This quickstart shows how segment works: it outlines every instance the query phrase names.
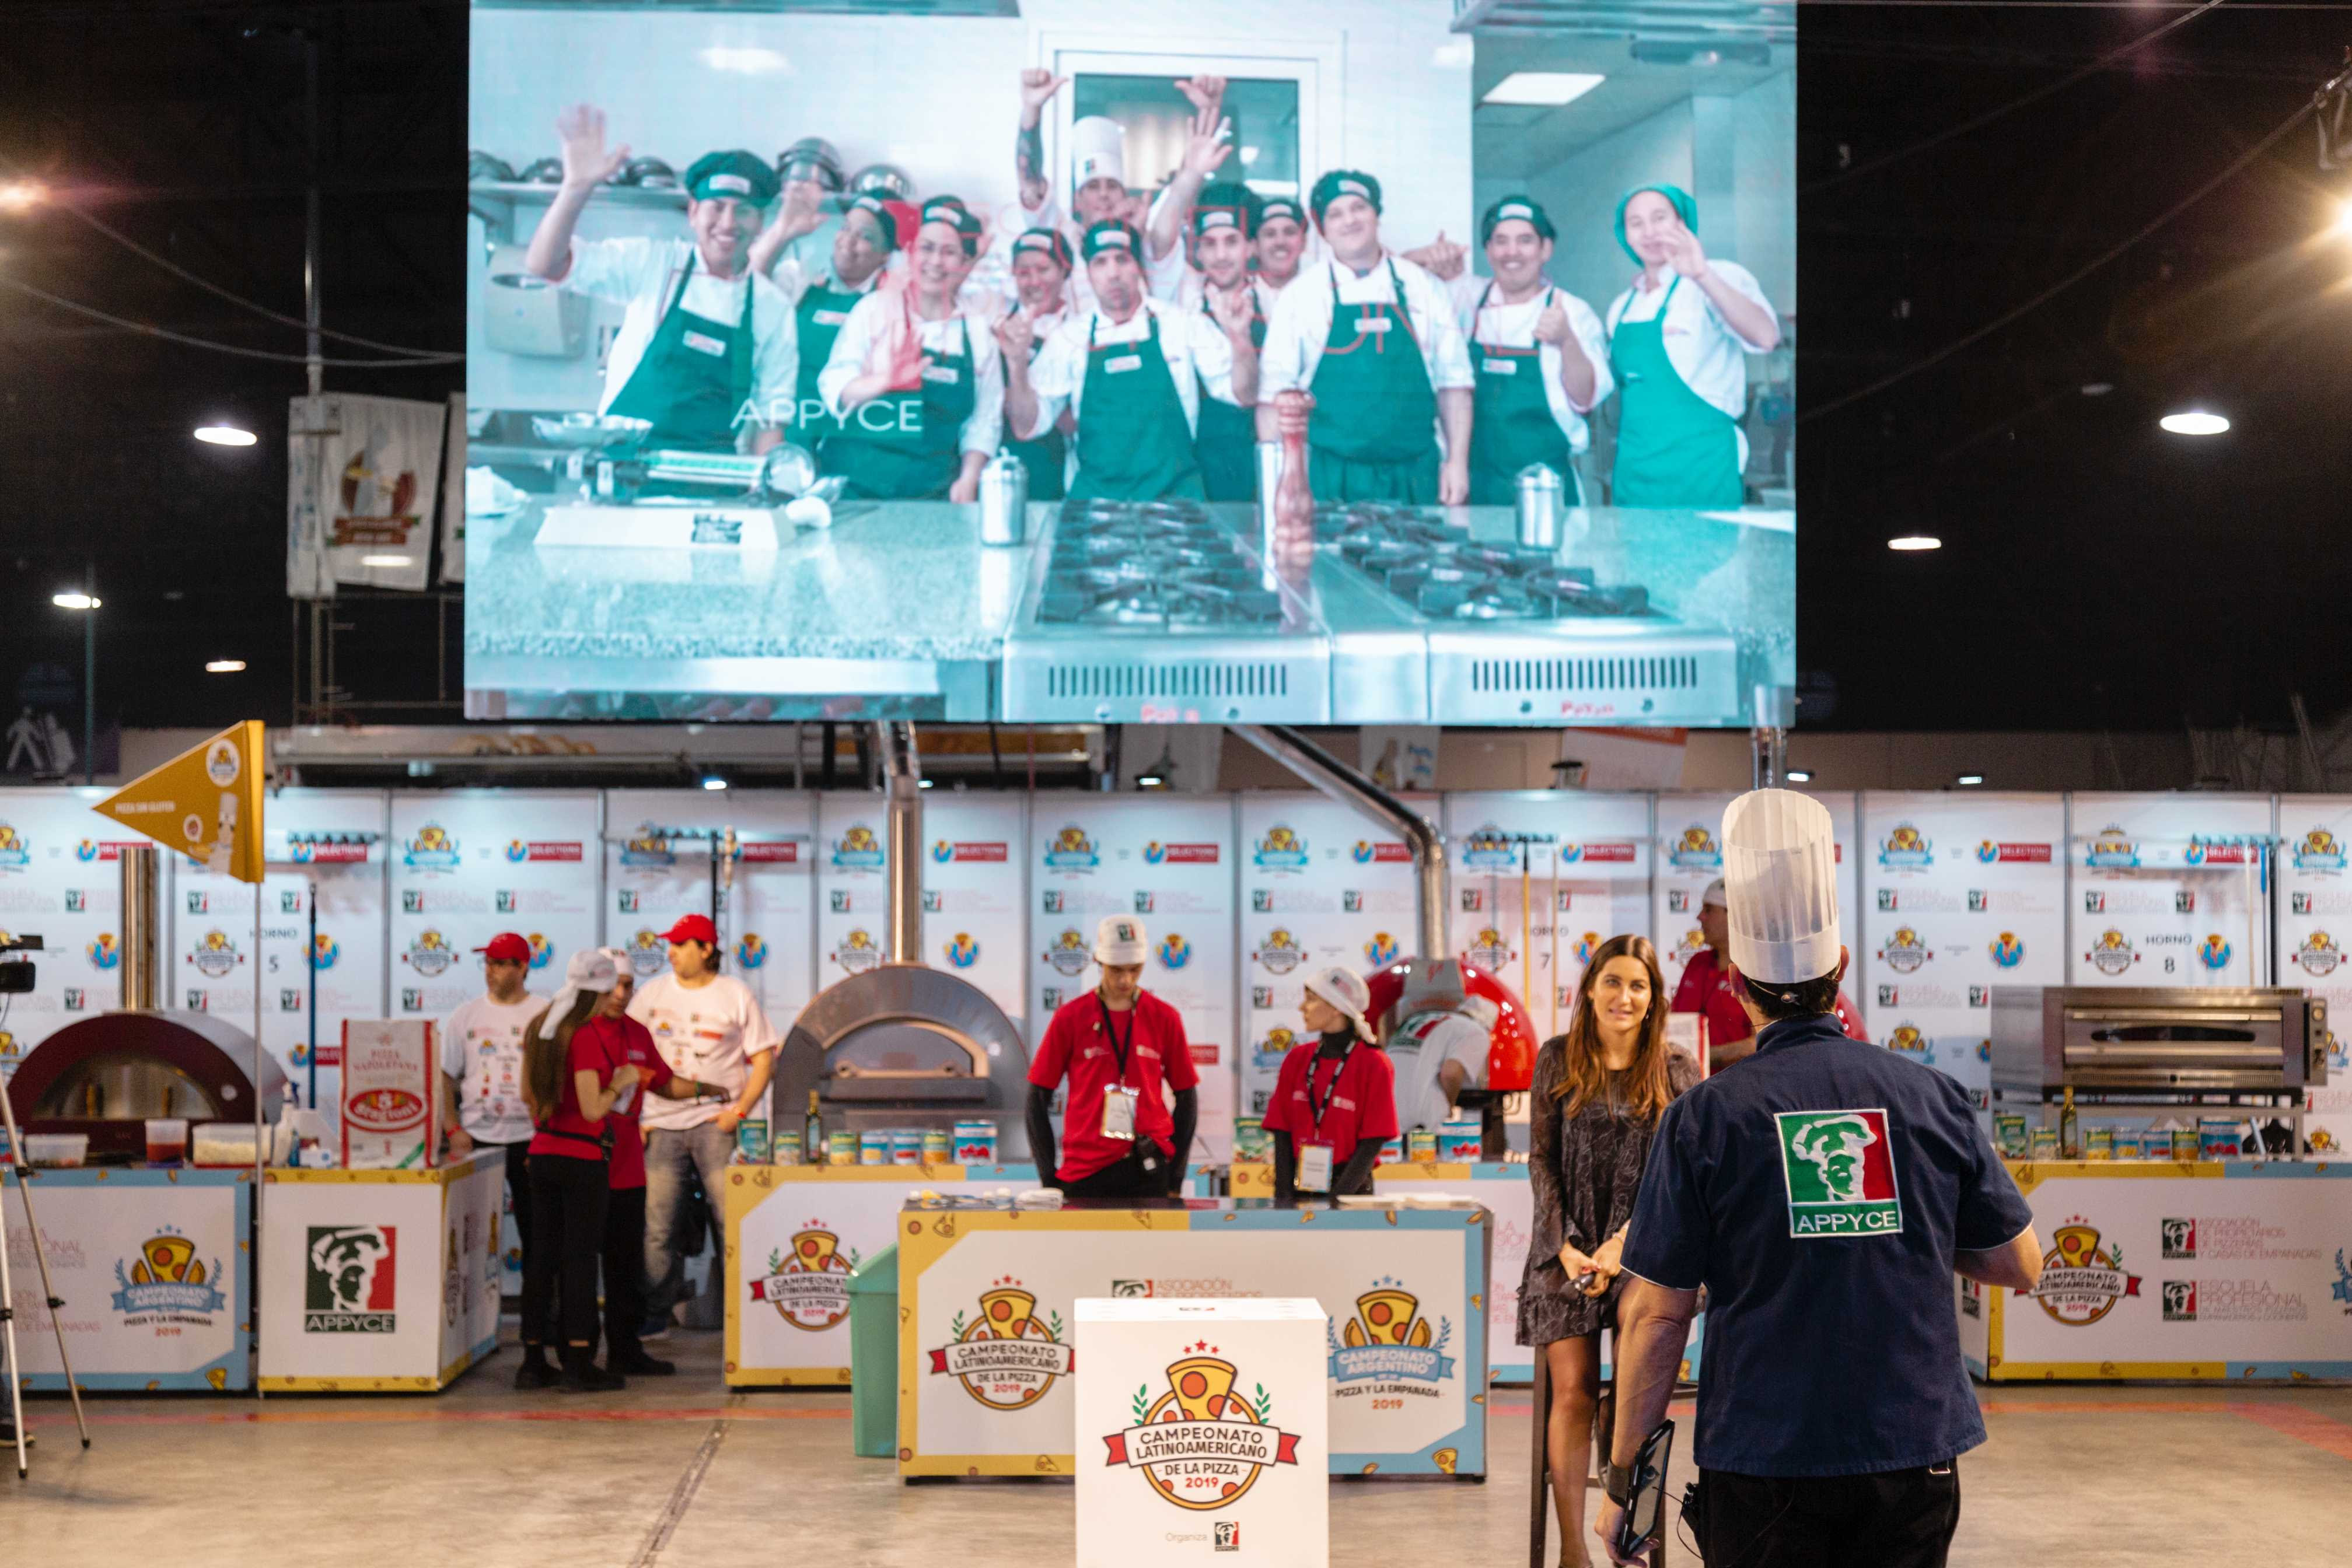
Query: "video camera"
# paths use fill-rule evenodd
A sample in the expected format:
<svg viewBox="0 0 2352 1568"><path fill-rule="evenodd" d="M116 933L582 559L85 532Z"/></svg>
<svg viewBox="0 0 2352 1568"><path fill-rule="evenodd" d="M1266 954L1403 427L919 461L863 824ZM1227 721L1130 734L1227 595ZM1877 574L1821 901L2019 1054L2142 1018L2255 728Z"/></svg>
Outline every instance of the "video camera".
<svg viewBox="0 0 2352 1568"><path fill-rule="evenodd" d="M44 941L40 936L10 936L0 933L0 996L27 994L36 988L36 964L30 957L22 955L44 950Z"/></svg>

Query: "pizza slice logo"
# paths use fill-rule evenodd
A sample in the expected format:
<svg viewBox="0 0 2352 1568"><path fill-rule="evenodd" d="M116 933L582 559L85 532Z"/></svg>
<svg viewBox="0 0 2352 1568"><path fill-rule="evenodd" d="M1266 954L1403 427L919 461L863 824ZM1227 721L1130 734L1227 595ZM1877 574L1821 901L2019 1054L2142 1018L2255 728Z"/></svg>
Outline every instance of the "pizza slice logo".
<svg viewBox="0 0 2352 1568"><path fill-rule="evenodd" d="M792 1237L787 1248L771 1251L768 1276L751 1281L750 1299L770 1303L787 1324L806 1332L822 1332L844 1321L849 1311L847 1280L861 1260L856 1249L843 1252L836 1234L814 1218Z"/></svg>
<svg viewBox="0 0 2352 1568"><path fill-rule="evenodd" d="M1262 1471L1278 1464L1297 1465L1297 1434L1284 1432L1273 1424L1270 1398L1261 1382L1247 1396L1237 1391L1240 1371L1219 1356L1218 1348L1202 1341L1192 1345L1166 1369L1167 1387L1155 1395L1150 1385L1139 1385L1131 1403L1136 1425L1103 1437L1108 1450L1105 1465L1139 1470L1158 1496L1181 1509L1204 1511L1230 1504L1247 1492Z"/></svg>
<svg viewBox="0 0 2352 1568"><path fill-rule="evenodd" d="M2126 1271L2120 1244L2103 1239L2101 1231L2084 1216L2071 1216L2056 1228L2044 1256L2042 1270L2032 1296L2053 1320L2069 1327L2084 1327L2108 1315L2121 1300L2139 1297L2142 1278Z"/></svg>
<svg viewBox="0 0 2352 1568"><path fill-rule="evenodd" d="M1898 1234L1903 1228L1902 1209L1884 1108L1776 1113L1791 1238L1807 1239Z"/></svg>
<svg viewBox="0 0 2352 1568"><path fill-rule="evenodd" d="M949 1325L955 1342L929 1353L930 1374L956 1377L972 1399L989 1408L1007 1411L1025 1408L1045 1396L1057 1377L1067 1376L1074 1371L1075 1350L1061 1342L1064 1326L1058 1312L1038 1316L1036 1297L1010 1276L997 1281L978 1297L979 1314L970 1318L959 1310Z"/></svg>
<svg viewBox="0 0 2352 1568"><path fill-rule="evenodd" d="M1452 1336L1451 1321L1441 1317L1434 1328L1421 1312L1419 1299L1396 1279L1382 1277L1356 1300L1356 1313L1342 1326L1327 1326L1328 1373L1341 1396L1355 1392L1348 1384L1376 1383L1380 1393L1409 1392L1436 1396L1435 1385L1454 1375L1454 1358L1443 1354ZM1402 1384L1420 1384L1420 1388L1397 1387Z"/></svg>

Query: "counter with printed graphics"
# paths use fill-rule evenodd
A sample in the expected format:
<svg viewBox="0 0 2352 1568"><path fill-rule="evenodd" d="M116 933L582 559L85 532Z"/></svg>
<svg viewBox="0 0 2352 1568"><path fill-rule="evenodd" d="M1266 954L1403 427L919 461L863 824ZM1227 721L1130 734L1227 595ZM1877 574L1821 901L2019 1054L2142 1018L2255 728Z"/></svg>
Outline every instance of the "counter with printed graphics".
<svg viewBox="0 0 2352 1568"><path fill-rule="evenodd" d="M849 1273L894 1242L897 1218L910 1190L929 1190L946 1196L1034 1187L1032 1166L849 1166L747 1165L729 1167L724 1200L725 1383L736 1386L846 1385L850 1380Z"/></svg>
<svg viewBox="0 0 2352 1568"><path fill-rule="evenodd" d="M1481 1476L1485 1473L1491 1214L1472 1202L1297 1211L1193 1199L1180 1206L1027 1211L906 1208L898 1220L900 1324L898 1440L901 1477L1071 1476L1074 1415L1066 1345L1077 1300L1093 1297L1309 1298L1324 1308L1331 1474ZM1019 1342L1026 1350L971 1348L998 1341Z"/></svg>
<svg viewBox="0 0 2352 1568"><path fill-rule="evenodd" d="M2352 1376L2352 1165L2309 1163L2010 1163L2032 1206L2045 1256L2041 1281L2030 1297L1959 1280L1955 1295L1964 1356L1979 1379L2294 1381Z"/></svg>
<svg viewBox="0 0 2352 1568"><path fill-rule="evenodd" d="M264 1392L434 1392L497 1349L503 1156L490 1152L431 1170L268 1170L262 1217L257 1298L261 1304L260 1385Z"/></svg>
<svg viewBox="0 0 2352 1568"><path fill-rule="evenodd" d="M84 1389L122 1391L178 1389L236 1392L251 1387L252 1270L248 1242L252 1173L247 1170L155 1170L86 1167L32 1171L32 1193L76 1380ZM28 1389L60 1391L66 1386L48 1308L45 1302L12 1167L0 1168L0 1201L7 1204L15 1340Z"/></svg>

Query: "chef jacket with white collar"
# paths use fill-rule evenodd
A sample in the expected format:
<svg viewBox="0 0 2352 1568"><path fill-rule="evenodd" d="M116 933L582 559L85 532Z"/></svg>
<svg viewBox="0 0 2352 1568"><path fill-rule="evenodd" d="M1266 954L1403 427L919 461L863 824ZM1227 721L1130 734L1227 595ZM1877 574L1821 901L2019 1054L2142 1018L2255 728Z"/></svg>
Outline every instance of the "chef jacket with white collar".
<svg viewBox="0 0 2352 1568"><path fill-rule="evenodd" d="M1082 402L1088 368L1090 329L1093 347L1145 342L1157 320L1160 350L1186 418L1188 436L1197 430L1200 394L1194 373L1213 397L1233 404L1233 344L1222 327L1200 310L1190 310L1148 297L1126 324L1114 323L1096 310L1069 313L1031 363L1030 379L1037 399L1037 423L1032 431L1013 433L1020 439L1034 439L1052 425L1066 405L1083 424ZM1106 362L1106 371L1113 370L1123 356L1111 356Z"/></svg>
<svg viewBox="0 0 2352 1568"><path fill-rule="evenodd" d="M961 429L960 450L994 455L1002 440L1003 385L998 343L988 319L961 311L940 321L918 320L916 324L925 351L936 357L964 352L968 335L976 406ZM835 419L847 418L840 399L849 382L866 372L869 350L887 330L890 318L912 304L904 293L893 290L868 293L852 310L834 343L828 361L817 379L818 393Z"/></svg>
<svg viewBox="0 0 2352 1568"><path fill-rule="evenodd" d="M1537 360L1549 409L1575 453L1589 449L1590 434L1586 415L1612 394L1615 387L1608 355L1607 336L1599 317L1583 299L1549 284L1531 299L1514 305L1502 304L1500 289L1492 279L1466 272L1448 285L1475 366L1480 342L1522 350L1536 344L1534 327L1549 301L1559 303L1568 314L1570 329L1594 371L1594 391L1581 408L1571 402L1560 381L1561 352L1556 344L1543 343Z"/></svg>
<svg viewBox="0 0 2352 1568"><path fill-rule="evenodd" d="M1277 392L1297 388L1310 390L1332 322L1335 281L1339 304L1397 304L1391 280L1391 266L1405 295L1402 303L1434 391L1475 389L1475 376L1457 315L1445 286L1420 266L1402 256L1386 253L1364 277L1335 260L1313 270L1304 268L1277 298L1260 358L1259 402L1270 402Z"/></svg>
<svg viewBox="0 0 2352 1568"><path fill-rule="evenodd" d="M1667 312L1661 334L1669 361L1694 393L1738 423L1747 413L1747 382L1744 354L1768 352L1769 347L1741 339L1696 281L1679 277L1670 270L1657 289L1643 291L1644 274L1612 301L1604 319L1612 339L1622 321L1643 322L1656 317L1663 302ZM1777 314L1754 276L1738 264L1709 257L1706 267L1726 285L1777 320ZM1744 468L1748 454L1746 434L1738 433L1739 462Z"/></svg>
<svg viewBox="0 0 2352 1568"><path fill-rule="evenodd" d="M731 325L741 318L744 288L751 289L752 382L750 398L767 423L788 423L794 402L798 366L796 328L792 302L766 277L714 278L701 264L689 240L626 237L598 240L573 240L561 287L626 307L624 320L610 347L598 412L606 412L628 382L677 291L679 274L694 257L694 268L679 307L695 314ZM770 411L782 411L782 418L767 419Z"/></svg>

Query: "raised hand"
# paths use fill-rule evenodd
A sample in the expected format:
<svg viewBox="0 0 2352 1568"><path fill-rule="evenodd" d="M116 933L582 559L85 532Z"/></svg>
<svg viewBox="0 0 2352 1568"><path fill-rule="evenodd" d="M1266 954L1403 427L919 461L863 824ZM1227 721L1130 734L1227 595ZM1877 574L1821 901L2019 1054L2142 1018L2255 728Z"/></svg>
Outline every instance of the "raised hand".
<svg viewBox="0 0 2352 1568"><path fill-rule="evenodd" d="M604 183L626 164L631 152L626 144L609 152L606 147L606 118L602 109L584 103L569 106L559 112L554 124L559 137L564 184L577 188Z"/></svg>
<svg viewBox="0 0 2352 1568"><path fill-rule="evenodd" d="M1252 291L1246 286L1223 293L1212 293L1211 310L1213 318L1230 337L1244 341L1247 340L1255 311Z"/></svg>
<svg viewBox="0 0 2352 1568"><path fill-rule="evenodd" d="M1066 76L1057 76L1048 68L1028 68L1021 72L1021 89L1024 120L1041 114L1045 105L1071 79Z"/></svg>
<svg viewBox="0 0 2352 1568"><path fill-rule="evenodd" d="M1191 78L1178 80L1172 85L1195 107L1196 114L1206 113L1213 120L1217 116L1227 78L1215 75L1197 74Z"/></svg>
<svg viewBox="0 0 2352 1568"><path fill-rule="evenodd" d="M1683 225L1678 215L1667 231L1670 246L1669 258L1674 269L1679 276L1696 280L1707 272L1707 258L1696 234Z"/></svg>
<svg viewBox="0 0 2352 1568"><path fill-rule="evenodd" d="M995 323L994 332L1010 366L1026 366L1035 337L1034 322L1025 314L1013 312Z"/></svg>
<svg viewBox="0 0 2352 1568"><path fill-rule="evenodd" d="M1185 155L1180 172L1204 180L1224 162L1233 149L1219 106L1213 102L1197 110L1192 121Z"/></svg>
<svg viewBox="0 0 2352 1568"><path fill-rule="evenodd" d="M1571 335L1568 314L1562 305L1555 302L1545 308L1539 315L1533 328L1533 334L1538 341L1557 346L1564 345Z"/></svg>

